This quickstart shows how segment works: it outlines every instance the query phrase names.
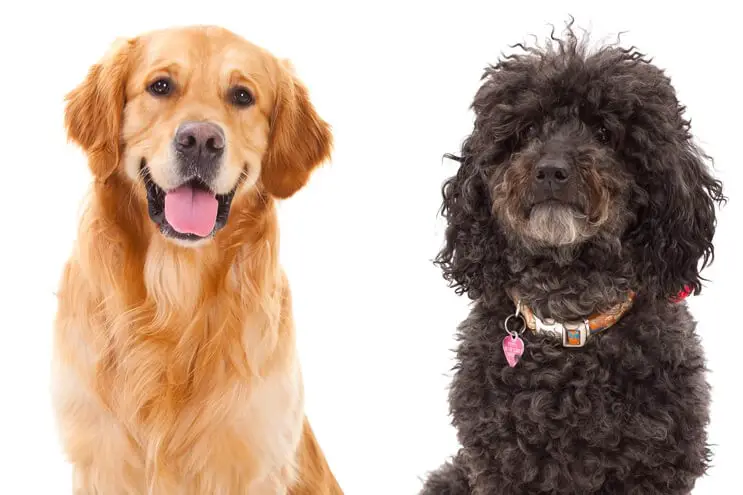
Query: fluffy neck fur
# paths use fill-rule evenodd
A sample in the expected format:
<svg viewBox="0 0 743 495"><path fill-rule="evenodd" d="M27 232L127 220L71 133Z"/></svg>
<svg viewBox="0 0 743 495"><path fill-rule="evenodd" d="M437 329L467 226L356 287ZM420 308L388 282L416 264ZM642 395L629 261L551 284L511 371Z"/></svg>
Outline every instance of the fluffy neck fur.
<svg viewBox="0 0 743 495"><path fill-rule="evenodd" d="M146 211L135 197L127 206L116 199L135 194L125 179L113 178L95 185L92 202L81 226L78 259L88 286L77 290L91 290L97 308L94 315L100 322L100 333L94 337L97 368L94 386L111 411L133 430L132 434L146 444L147 456L153 466L184 454L207 434L209 426L219 423L219 415L231 411L227 404L215 404L210 398L219 390L228 401L233 387L270 374L274 369L289 368L294 357L293 340L280 332L294 332L292 327L280 324L281 308L288 296L278 261L278 230L273 201L256 193L235 199L229 225L209 244L193 249L177 246L160 236L142 212Z"/></svg>
<svg viewBox="0 0 743 495"><path fill-rule="evenodd" d="M541 317L551 317L561 321L582 319L596 312L603 312L625 299L628 292L634 289L632 263L623 260L621 247L604 245L594 242L590 242L582 245L556 248L528 249L518 247L507 250L505 282L506 290L516 292Z"/></svg>

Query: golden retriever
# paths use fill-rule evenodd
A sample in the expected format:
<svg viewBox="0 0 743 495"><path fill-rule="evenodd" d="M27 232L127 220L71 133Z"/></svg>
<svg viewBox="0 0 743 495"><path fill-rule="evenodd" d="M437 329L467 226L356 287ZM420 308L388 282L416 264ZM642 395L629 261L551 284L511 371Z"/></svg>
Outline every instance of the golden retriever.
<svg viewBox="0 0 743 495"><path fill-rule="evenodd" d="M116 43L102 61L92 67L83 83L68 94L64 121L70 138L86 152L94 179L92 193L81 222L76 246L62 276L55 332L54 403L64 448L73 468L74 494L342 494L303 413L303 388L296 348L289 287L278 261L279 239L275 201L292 195L308 181L311 171L329 157L333 139L328 125L316 113L306 89L286 63L223 28L198 26L157 31Z"/></svg>

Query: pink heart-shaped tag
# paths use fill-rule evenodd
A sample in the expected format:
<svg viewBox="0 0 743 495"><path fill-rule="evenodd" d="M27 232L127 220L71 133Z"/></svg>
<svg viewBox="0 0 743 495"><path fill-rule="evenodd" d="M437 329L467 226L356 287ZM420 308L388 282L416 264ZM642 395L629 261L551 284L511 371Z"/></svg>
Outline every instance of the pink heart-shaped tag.
<svg viewBox="0 0 743 495"><path fill-rule="evenodd" d="M510 367L515 367L524 352L524 342L518 335L507 335L503 341L503 350L507 361Z"/></svg>

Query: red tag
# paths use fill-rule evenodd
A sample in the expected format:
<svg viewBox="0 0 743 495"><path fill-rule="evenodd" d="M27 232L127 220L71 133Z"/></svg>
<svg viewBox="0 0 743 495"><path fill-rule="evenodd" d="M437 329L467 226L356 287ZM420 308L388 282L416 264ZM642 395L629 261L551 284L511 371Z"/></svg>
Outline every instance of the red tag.
<svg viewBox="0 0 743 495"><path fill-rule="evenodd" d="M672 297L671 302L678 303L682 301L687 297L691 295L692 289L691 287L687 285L673 298Z"/></svg>
<svg viewBox="0 0 743 495"><path fill-rule="evenodd" d="M503 341L503 350L507 361L510 367L515 367L524 351L524 341L517 335L512 334L505 337Z"/></svg>

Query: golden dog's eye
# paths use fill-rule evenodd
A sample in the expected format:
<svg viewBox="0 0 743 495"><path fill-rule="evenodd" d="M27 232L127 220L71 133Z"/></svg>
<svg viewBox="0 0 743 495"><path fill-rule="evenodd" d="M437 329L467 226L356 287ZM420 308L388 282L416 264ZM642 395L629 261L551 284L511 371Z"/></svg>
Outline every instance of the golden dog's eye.
<svg viewBox="0 0 743 495"><path fill-rule="evenodd" d="M149 85L148 90L152 95L160 97L164 96L168 96L173 90L174 84L170 79L166 78L160 78L154 82Z"/></svg>
<svg viewBox="0 0 743 495"><path fill-rule="evenodd" d="M236 87L231 90L231 95L230 99L233 105L240 107L246 107L251 105L255 102L253 96L249 90L243 87Z"/></svg>

